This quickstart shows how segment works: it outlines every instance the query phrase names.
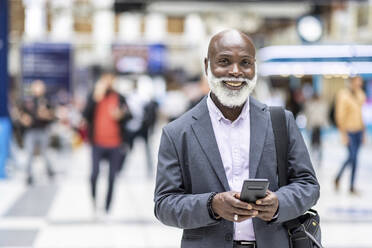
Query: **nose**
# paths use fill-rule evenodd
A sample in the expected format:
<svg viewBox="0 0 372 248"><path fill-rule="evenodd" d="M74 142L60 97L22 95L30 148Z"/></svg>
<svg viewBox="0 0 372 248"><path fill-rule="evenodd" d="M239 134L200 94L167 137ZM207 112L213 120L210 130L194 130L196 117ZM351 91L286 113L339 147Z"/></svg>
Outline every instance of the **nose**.
<svg viewBox="0 0 372 248"><path fill-rule="evenodd" d="M243 72L240 69L238 64L234 63L234 65L233 63L230 72L229 70L229 75L234 77L238 77L243 76Z"/></svg>

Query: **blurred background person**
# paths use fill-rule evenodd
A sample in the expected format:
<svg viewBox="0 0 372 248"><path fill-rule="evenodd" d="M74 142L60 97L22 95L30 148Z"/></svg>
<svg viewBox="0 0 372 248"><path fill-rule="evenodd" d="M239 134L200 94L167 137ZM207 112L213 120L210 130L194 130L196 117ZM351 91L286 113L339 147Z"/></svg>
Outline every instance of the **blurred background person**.
<svg viewBox="0 0 372 248"><path fill-rule="evenodd" d="M152 134L154 130L154 126L157 120L158 103L147 94L141 91L139 85L141 80L137 80L134 85L132 92L127 96L127 100L128 104L131 114L131 118L125 125L125 134L128 151L124 156L121 165L120 163L119 172L124 167L125 161L129 151L133 149L135 141L140 139L143 140L145 147L146 164L147 174L147 178L152 178L154 169L153 170L153 165L152 148L150 145L149 138Z"/></svg>
<svg viewBox="0 0 372 248"><path fill-rule="evenodd" d="M49 178L51 181L54 176L54 172L48 152L49 138L49 128L54 119L54 114L53 109L46 95L46 90L44 82L40 80L37 80L31 83L31 97L25 100L23 103L22 113L20 115L20 124L25 127L24 140L24 146L27 153L27 163L26 161L27 178L26 183L31 186L34 182L34 179L32 167L32 163L36 152L44 158Z"/></svg>
<svg viewBox="0 0 372 248"><path fill-rule="evenodd" d="M170 122L176 119L180 116L185 112L186 112L188 108L190 105L190 101L185 93L183 88L180 84L175 81L171 81L168 85L167 92L165 98L162 103L161 110L162 114L167 117L168 121L169 122Z"/></svg>
<svg viewBox="0 0 372 248"><path fill-rule="evenodd" d="M294 116L295 117L296 117L303 111L303 107L305 100L302 89L301 87L297 87L299 88L289 90L289 96L287 99L286 108L292 112Z"/></svg>
<svg viewBox="0 0 372 248"><path fill-rule="evenodd" d="M348 155L346 160L341 167L335 179L335 188L338 192L341 178L345 169L349 166L351 170L350 186L349 189L351 194L358 194L358 192L355 188L355 182L358 158L358 152L364 138L364 134L365 128L362 117L362 107L366 100L366 96L362 88L363 84L363 79L359 76L351 77L351 82L350 86L343 89L338 93L336 103L336 122L341 135L342 143L347 146L348 151Z"/></svg>
<svg viewBox="0 0 372 248"><path fill-rule="evenodd" d="M97 203L97 192L96 188L100 167L100 162L105 159L108 160L109 170L108 186L105 205L104 209L106 214L109 212L112 198L117 171L122 161L123 137L123 132L124 122L129 118L130 114L125 98L113 89L113 85L115 81L115 75L110 71L104 71L96 84L93 93L89 95L83 114L89 129L89 136L92 147L92 167L90 180L93 205L96 211L98 210Z"/></svg>
<svg viewBox="0 0 372 248"><path fill-rule="evenodd" d="M188 84L190 85L184 87L184 91L189 101L189 106L188 104L187 110L191 109L199 103L209 92L209 88L208 84L207 79L204 75L201 75L201 76L197 78L197 82L193 83Z"/></svg>
<svg viewBox="0 0 372 248"><path fill-rule="evenodd" d="M327 102L322 99L317 93L314 93L311 99L305 103L305 115L307 119L307 128L311 131L310 145L310 149L312 157L313 162L315 165L320 167L322 164L323 150L322 145L322 131L324 127L328 125L328 106Z"/></svg>
<svg viewBox="0 0 372 248"><path fill-rule="evenodd" d="M147 176L148 178L152 178L154 173L154 169L152 152L152 148L150 144L149 139L153 133L154 131L154 127L157 120L158 104L155 100L152 99L145 104L143 108L143 117L140 128L137 132L135 136L136 137L140 137L144 140L145 146L146 159L147 169Z"/></svg>

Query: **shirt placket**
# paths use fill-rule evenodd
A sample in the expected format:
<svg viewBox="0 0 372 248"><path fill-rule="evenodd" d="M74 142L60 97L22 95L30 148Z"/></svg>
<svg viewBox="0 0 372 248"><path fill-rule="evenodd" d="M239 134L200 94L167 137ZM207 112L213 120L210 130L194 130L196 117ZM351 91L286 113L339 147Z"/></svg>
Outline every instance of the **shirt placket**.
<svg viewBox="0 0 372 248"><path fill-rule="evenodd" d="M233 189L238 192L240 192L241 186L241 182L242 168L240 152L239 131L239 129L236 122L235 124L232 124L231 133L232 154L232 159L233 179Z"/></svg>

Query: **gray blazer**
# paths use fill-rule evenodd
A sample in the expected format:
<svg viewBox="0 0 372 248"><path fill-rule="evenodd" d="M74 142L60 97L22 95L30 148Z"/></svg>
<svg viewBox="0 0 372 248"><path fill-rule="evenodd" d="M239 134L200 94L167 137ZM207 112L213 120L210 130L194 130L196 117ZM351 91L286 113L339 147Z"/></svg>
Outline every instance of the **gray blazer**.
<svg viewBox="0 0 372 248"><path fill-rule="evenodd" d="M234 223L223 219L218 221L210 218L207 208L207 200L212 192L222 192L230 190L213 130L205 97L199 104L176 120L164 126L159 150L155 194L155 216L164 224L184 229L181 243L181 247L218 247L233 248L233 241ZM277 165L274 138L269 111L267 106L250 97L250 119L251 125L250 144L250 156L249 175L253 178L267 178L270 183L269 189L277 194L279 201L278 219L269 223L257 218L252 219L258 248L289 247L288 234L281 222L297 217L316 204L319 197L319 186L305 145L302 136L297 127L292 113L286 111L286 115L289 141L288 153L289 171L289 184L283 188L278 187ZM249 142L247 139L241 142Z"/></svg>

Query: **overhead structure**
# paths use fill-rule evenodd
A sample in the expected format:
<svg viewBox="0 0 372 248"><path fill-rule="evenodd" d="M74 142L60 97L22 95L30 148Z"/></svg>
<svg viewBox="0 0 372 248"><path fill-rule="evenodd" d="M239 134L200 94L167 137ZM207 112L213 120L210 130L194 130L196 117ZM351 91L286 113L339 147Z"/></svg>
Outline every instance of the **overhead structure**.
<svg viewBox="0 0 372 248"><path fill-rule="evenodd" d="M263 76L270 76L277 75L286 76L293 75L297 76L310 75L325 75L346 77L357 74L361 75L366 74L372 74L372 45L303 45L301 46L272 46L260 49L258 53L258 58L260 61L259 73Z"/></svg>

